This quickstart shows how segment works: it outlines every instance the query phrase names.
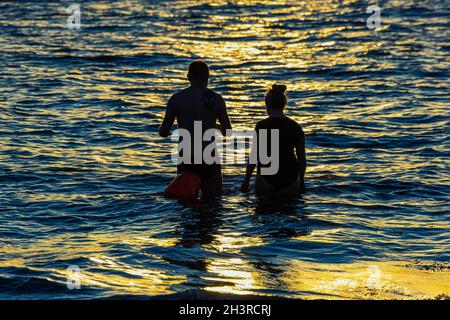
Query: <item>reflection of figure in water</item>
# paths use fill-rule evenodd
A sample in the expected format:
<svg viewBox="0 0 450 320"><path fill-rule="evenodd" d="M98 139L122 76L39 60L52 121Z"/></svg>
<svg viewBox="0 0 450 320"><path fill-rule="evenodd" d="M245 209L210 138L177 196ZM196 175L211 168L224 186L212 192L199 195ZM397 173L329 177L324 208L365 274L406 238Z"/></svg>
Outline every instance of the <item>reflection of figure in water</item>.
<svg viewBox="0 0 450 320"><path fill-rule="evenodd" d="M217 212L220 210L217 206L213 206L209 207L201 207L198 209L189 210L183 218L180 242L178 243L187 248L190 247L207 245L212 243L219 227L221 226L222 222Z"/></svg>
<svg viewBox="0 0 450 320"><path fill-rule="evenodd" d="M287 98L285 94L286 86L282 85L273 85L266 95L265 102L269 117L257 123L255 130L257 134L260 129L267 129L270 137L270 130L275 129L279 130L279 171L274 175L262 175L260 169L265 166L258 159L257 170L257 174L255 182L255 192L259 195L271 195L278 194L295 195L305 190L304 178L306 169L305 140L304 133L300 125L293 120L284 115L284 109L287 103ZM248 192L251 177L256 165L248 163L245 178L241 188L242 192ZM271 155L271 147L269 143L268 149ZM257 147L254 143L253 148ZM258 144L261 143L258 138Z"/></svg>
<svg viewBox="0 0 450 320"><path fill-rule="evenodd" d="M182 223L180 226L180 240L176 243L180 245L184 248L190 248L207 245L211 244L214 240L215 236L223 222L217 213L221 208L215 207L209 207L207 208L201 208L187 211L182 218ZM206 271L208 266L207 259L200 257L196 257L195 261L170 261L173 263L185 266L191 269Z"/></svg>
<svg viewBox="0 0 450 320"><path fill-rule="evenodd" d="M202 274L208 272L211 257L206 252L202 254L203 250L197 248L210 245L215 239L223 222L220 218L218 212L223 209L219 206L204 206L191 210L184 210L181 215L180 219L181 223L177 227L177 234L179 234L179 239L176 244L185 249L180 251L186 253L190 252L196 254L188 255L166 255L162 258L171 265L181 266L185 268L184 273L186 280L182 285L192 288L188 290L171 295L165 295L163 299L185 299L189 300L194 299L204 299L214 295L201 289L208 286L205 282L202 286L203 281L199 275L199 270Z"/></svg>
<svg viewBox="0 0 450 320"><path fill-rule="evenodd" d="M252 218L255 224L264 228L264 231L260 233L262 238L279 238L306 235L310 233L310 228L305 226L309 223L306 218L307 214L305 210L305 205L303 200L298 197L291 197L290 196L277 198L271 197L260 197L256 200L256 204Z"/></svg>
<svg viewBox="0 0 450 320"><path fill-rule="evenodd" d="M194 61L189 67L188 78L191 84L189 87L173 95L170 99L167 106L164 118L159 130L159 134L163 137L169 136L171 127L177 119L178 128L188 130L191 136L191 140L199 138L194 136L194 121L201 121L203 133L207 130L217 128L224 134L227 129L231 129L231 124L227 112L225 102L221 95L207 88L209 75L209 67L202 61ZM194 149L194 143L191 143L192 147L190 164L184 163L178 165L177 169L178 173L187 172L193 172L199 175L200 179L202 180L201 189L203 199L209 199L221 196L222 192L222 176L220 164L207 164L203 162L200 164L194 164L194 154L197 150ZM212 142L204 142L203 149ZM199 158L203 159L203 150L200 150L201 154ZM216 124L218 119L220 125Z"/></svg>
<svg viewBox="0 0 450 320"><path fill-rule="evenodd" d="M293 198L288 195L284 197L260 197L256 199L256 205L254 208L254 213L260 216L269 215L273 215L277 216L280 215L293 216L297 215L297 210L300 203L299 200L301 198Z"/></svg>

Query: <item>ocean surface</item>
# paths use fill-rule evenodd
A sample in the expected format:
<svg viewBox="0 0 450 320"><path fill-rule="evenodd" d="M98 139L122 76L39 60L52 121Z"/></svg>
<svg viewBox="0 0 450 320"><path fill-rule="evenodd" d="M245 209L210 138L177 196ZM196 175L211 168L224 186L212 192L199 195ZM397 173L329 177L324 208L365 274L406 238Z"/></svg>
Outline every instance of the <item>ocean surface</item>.
<svg viewBox="0 0 450 320"><path fill-rule="evenodd" d="M205 1L88 1L81 1L81 30L68 30L66 9L73 1L1 1L0 5L0 299L62 299L191 297L222 294L313 299L423 299L450 295L450 188L449 1L381 1L381 26L374 31L366 26L368 1L291 1L273 0ZM204 59L212 69L211 87L225 97L234 129L250 129L265 116L264 95L268 86L275 82L288 85L288 115L300 123L305 131L308 162L307 193L296 201L258 200L254 194L244 195L238 191L245 170L241 163L224 167L224 198L217 204L192 209L162 196L162 192L174 177L176 171L169 157L174 143L156 134L170 94L187 86L186 76L188 63L197 58Z"/></svg>

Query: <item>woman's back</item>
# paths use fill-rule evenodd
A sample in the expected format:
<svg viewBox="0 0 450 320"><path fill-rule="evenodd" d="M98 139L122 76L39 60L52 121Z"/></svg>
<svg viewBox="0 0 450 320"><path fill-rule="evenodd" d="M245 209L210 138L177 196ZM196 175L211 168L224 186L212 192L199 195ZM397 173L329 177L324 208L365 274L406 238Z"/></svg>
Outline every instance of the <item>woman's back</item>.
<svg viewBox="0 0 450 320"><path fill-rule="evenodd" d="M269 117L258 122L255 129L256 129L257 135L260 129L267 129L268 137L272 136L270 130L274 129L279 130L279 171L274 175L264 175L263 177L274 189L282 189L288 187L298 180L299 164L295 154L295 149L300 140L304 138L304 133L300 125L293 120L287 117ZM270 141L272 139L267 139L268 146L267 147L268 152L273 158L272 147ZM266 167L270 165L264 165L258 160L258 174L261 173L261 167ZM258 149L259 151L261 141L258 138Z"/></svg>

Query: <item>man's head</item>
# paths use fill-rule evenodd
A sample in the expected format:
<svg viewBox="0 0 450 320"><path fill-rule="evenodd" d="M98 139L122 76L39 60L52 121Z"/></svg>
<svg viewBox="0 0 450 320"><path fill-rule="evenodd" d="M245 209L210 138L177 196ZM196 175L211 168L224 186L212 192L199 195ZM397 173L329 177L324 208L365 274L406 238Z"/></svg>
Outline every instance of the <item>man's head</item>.
<svg viewBox="0 0 450 320"><path fill-rule="evenodd" d="M189 67L188 78L191 83L205 83L207 84L209 76L209 69L207 65L204 61L200 60L199 60L192 62Z"/></svg>

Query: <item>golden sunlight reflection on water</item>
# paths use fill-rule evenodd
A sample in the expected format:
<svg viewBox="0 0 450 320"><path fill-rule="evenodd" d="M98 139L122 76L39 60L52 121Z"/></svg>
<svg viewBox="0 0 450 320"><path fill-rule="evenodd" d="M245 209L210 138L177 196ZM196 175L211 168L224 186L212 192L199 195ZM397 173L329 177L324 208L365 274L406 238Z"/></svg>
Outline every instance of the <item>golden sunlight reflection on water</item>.
<svg viewBox="0 0 450 320"><path fill-rule="evenodd" d="M448 47L426 42L429 36L445 32L444 28L427 24L449 22L441 17L425 18L403 26L400 18L388 15L377 32L365 28L365 7L357 0L300 1L266 0L213 1L162 1L154 6L132 1L87 1L83 9L85 29L76 34L60 28L60 16L56 27L45 19L34 21L34 28L31 37L0 34L0 43L7 54L16 55L19 50L37 55L16 63L14 81L25 87L8 91L4 109L12 112L0 117L12 127L4 129L0 146L1 168L24 175L24 185L14 176L4 199L16 201L1 232L37 232L28 238L6 236L0 247L0 268L25 268L64 286L68 271L60 266L67 261L82 265L81 286L103 289L115 294L163 295L198 286L210 292L278 295L298 298L357 299L402 299L431 298L450 291L450 268L421 268L411 262L408 255L445 260L450 226L444 215L441 187L448 184L448 162L443 155L449 148L439 142L447 126L448 104L444 98L448 88L435 69L448 69ZM235 129L252 129L257 121L265 117L264 92L273 82L282 82L288 86L288 115L303 125L307 141L309 193L293 207L267 218L252 197L237 193L244 167L231 165L224 169L228 185L225 199L215 218L204 219L195 211L185 219L186 209L159 196L175 173L175 167L169 160L173 144L156 136L169 94L186 86L186 65L196 57L212 63L211 87L223 93ZM351 248L335 261L329 257L328 245L337 253L349 243ZM423 31L425 39L409 39L411 24ZM0 16L7 27L29 21ZM420 66L413 65L407 56L423 59ZM402 7L401 1L386 1L392 8ZM0 90L6 92L12 83L6 83ZM82 231L71 230L81 224ZM134 17L131 23L123 17ZM62 84L49 84L54 79Z"/></svg>
<svg viewBox="0 0 450 320"><path fill-rule="evenodd" d="M288 291L293 298L314 299L415 299L432 298L447 291L450 286L450 270L437 270L430 268L419 269L402 261L378 262L361 262L345 264L317 263L302 261L293 259L287 262L275 277L268 277L259 270L253 262L240 258L208 258L204 261L206 273L201 278L211 284L204 287L206 291L242 295L251 294L271 284ZM34 263L38 264L40 255L58 254L61 259L72 259L84 257L80 250L89 255L90 269L82 269L79 278L82 286L105 289L109 292L119 294L125 290L129 293L139 295L158 295L174 293L169 287L183 284L187 278L167 271L144 266L146 262L145 252L139 261L128 262L110 255L106 247L125 245L133 246L133 251L143 253L146 247L174 248L179 240L175 238L158 239L150 235L120 234L95 234L56 237L36 243L31 247L4 246L1 251L5 255L18 257L0 263L0 267L26 267L23 257L35 256ZM251 246L264 244L261 239L244 237L234 234L223 236L216 235L213 242L206 246L212 252L230 253L239 251ZM65 285L68 275L66 269L52 269L53 275L48 279ZM38 266L33 267L28 265L29 270L45 271ZM322 232L321 242L326 243L326 232ZM164 260L163 255L155 258Z"/></svg>

